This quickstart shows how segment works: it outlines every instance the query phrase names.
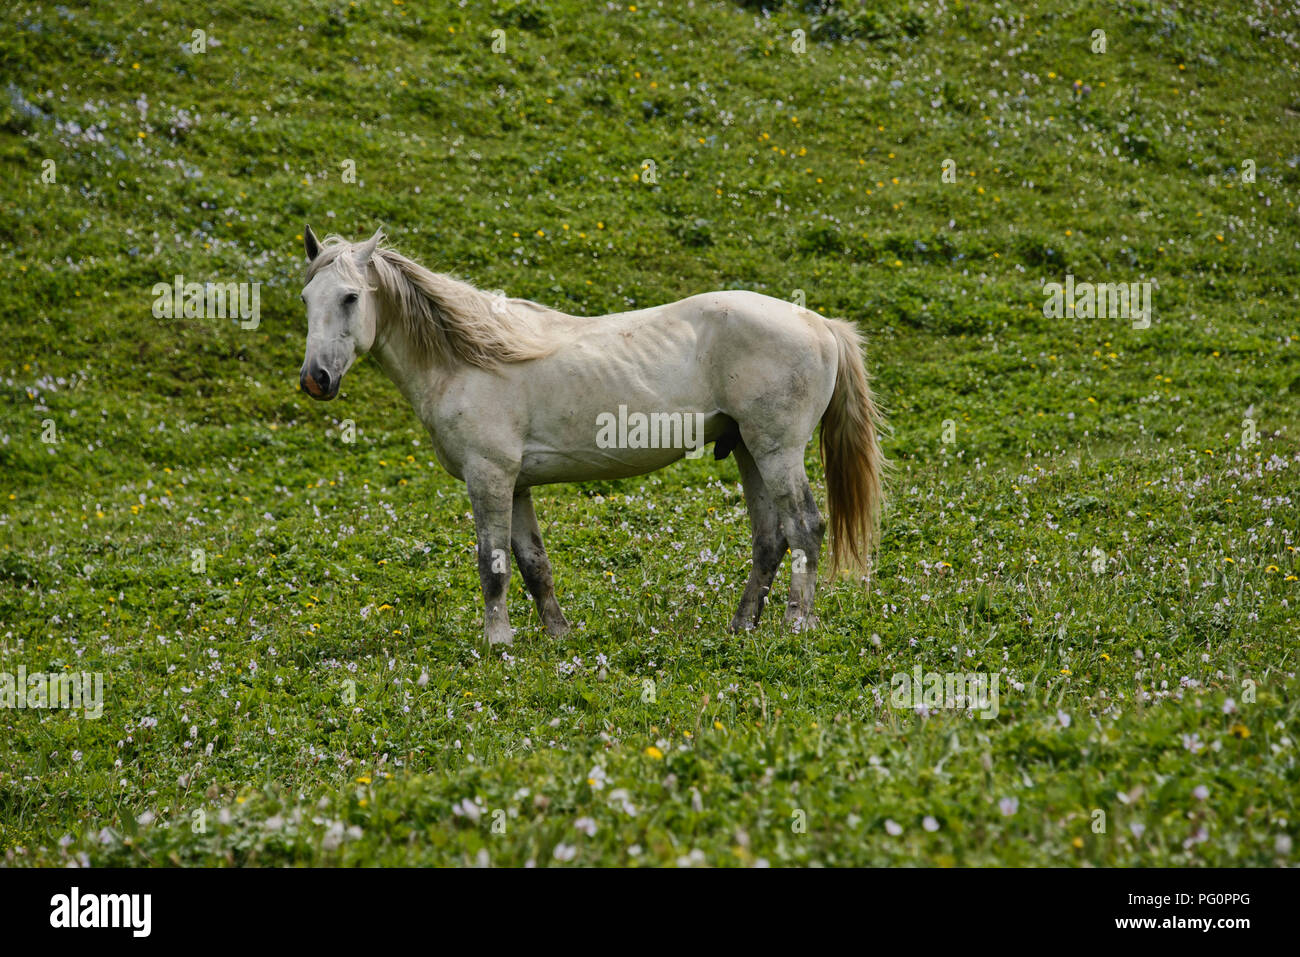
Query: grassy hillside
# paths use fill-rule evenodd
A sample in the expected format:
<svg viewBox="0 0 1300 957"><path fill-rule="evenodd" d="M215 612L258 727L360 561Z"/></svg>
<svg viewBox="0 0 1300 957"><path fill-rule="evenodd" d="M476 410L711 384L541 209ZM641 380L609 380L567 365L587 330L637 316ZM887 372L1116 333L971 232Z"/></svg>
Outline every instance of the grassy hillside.
<svg viewBox="0 0 1300 957"><path fill-rule="evenodd" d="M1300 435L1300 228L1300 7L1293 3L972 4L608 3L227 2L207 8L163 0L140 4L16 4L0 18L0 223L4 356L0 361L0 672L102 672L104 715L0 708L0 850L6 863L870 864L1271 865L1296 862ZM535 498L573 634L546 638L515 574L511 653L482 655L473 526L463 488L439 469L418 421L372 362L361 362L329 405L301 394L303 223L359 239L383 224L397 248L432 268L579 314L618 311L719 288L751 288L855 320L870 339L868 362L895 429L886 449L897 465L874 578L823 583L817 632L792 636L772 613L753 635L724 632L748 571L749 537L735 464L705 457L641 479L541 489ZM1000 674L999 716L891 707L891 679L914 668ZM154 318L154 283L262 282L260 323ZM1150 328L1122 319L1045 318L1044 282L1152 282ZM814 445L809 468L825 501Z"/></svg>

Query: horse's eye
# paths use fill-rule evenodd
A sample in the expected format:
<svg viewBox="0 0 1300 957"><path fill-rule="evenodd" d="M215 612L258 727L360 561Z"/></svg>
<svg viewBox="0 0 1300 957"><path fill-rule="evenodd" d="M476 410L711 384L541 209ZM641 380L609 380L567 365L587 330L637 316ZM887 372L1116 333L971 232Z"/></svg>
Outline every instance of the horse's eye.
<svg viewBox="0 0 1300 957"><path fill-rule="evenodd" d="M346 295L343 300L344 304L350 305L358 301L358 294L354 292Z"/></svg>

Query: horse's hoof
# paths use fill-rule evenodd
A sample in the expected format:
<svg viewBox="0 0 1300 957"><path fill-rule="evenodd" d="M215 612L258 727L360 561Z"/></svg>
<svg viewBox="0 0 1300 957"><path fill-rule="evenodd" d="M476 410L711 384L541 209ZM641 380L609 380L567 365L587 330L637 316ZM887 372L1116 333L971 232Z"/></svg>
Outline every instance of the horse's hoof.
<svg viewBox="0 0 1300 957"><path fill-rule="evenodd" d="M557 621L550 621L545 623L545 630L550 637L557 638L561 638L567 635L571 630L571 625L567 620L562 617Z"/></svg>
<svg viewBox="0 0 1300 957"><path fill-rule="evenodd" d="M801 616L797 614L787 613L785 623L793 632L798 633L810 631L816 628L819 623L816 615L812 614Z"/></svg>
<svg viewBox="0 0 1300 957"><path fill-rule="evenodd" d="M513 646L513 630L508 626L503 626L498 628L486 629L484 635L489 649L499 646Z"/></svg>

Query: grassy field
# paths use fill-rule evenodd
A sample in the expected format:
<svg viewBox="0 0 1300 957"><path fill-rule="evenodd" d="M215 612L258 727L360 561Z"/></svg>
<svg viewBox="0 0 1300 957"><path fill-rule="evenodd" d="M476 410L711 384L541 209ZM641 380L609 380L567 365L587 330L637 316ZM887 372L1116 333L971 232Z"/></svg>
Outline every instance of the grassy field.
<svg viewBox="0 0 1300 957"><path fill-rule="evenodd" d="M589 3L225 2L211 15L177 2L12 5L0 19L3 333L0 379L0 671L102 673L104 713L0 708L0 859L9 864L977 865L1286 865L1296 863L1300 444L1299 5L1041 2L1011 7L955 1L822 9L791 3ZM725 633L749 567L749 535L734 461L690 460L643 479L541 489L535 496L572 634L548 639L515 574L510 653L483 654L473 527L464 488L439 469L417 419L371 361L357 366L334 403L315 404L297 390L306 321L300 301L303 223L360 240L383 223L395 247L432 268L579 314L619 311L719 288L752 288L858 322L894 431L885 448L896 464L875 575L822 584L817 631L791 635L772 611L754 634ZM154 319L152 286L178 275L200 282L261 282L261 321ZM892 706L891 680L914 669L999 675L999 714ZM1150 328L1119 318L1045 318L1044 282L1152 282ZM810 443L808 467L824 503L821 466Z"/></svg>

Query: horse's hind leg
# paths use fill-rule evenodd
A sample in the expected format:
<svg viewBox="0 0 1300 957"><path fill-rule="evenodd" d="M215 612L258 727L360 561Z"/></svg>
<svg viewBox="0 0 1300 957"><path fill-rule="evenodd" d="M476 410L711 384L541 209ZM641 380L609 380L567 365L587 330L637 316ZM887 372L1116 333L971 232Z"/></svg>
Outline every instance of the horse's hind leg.
<svg viewBox="0 0 1300 957"><path fill-rule="evenodd" d="M760 617L775 574L786 549L785 540L781 533L778 513L768 493L761 475L748 449L742 442L735 447L735 456L741 472L752 535L752 565L750 575L738 608L730 624L730 630L735 631L756 627Z"/></svg>
<svg viewBox="0 0 1300 957"><path fill-rule="evenodd" d="M538 613L549 635L560 638L571 629L557 602L554 591L552 572L532 503L530 488L516 489L513 502L513 517L511 527L511 541L515 558L526 585L535 602Z"/></svg>
<svg viewBox="0 0 1300 957"><path fill-rule="evenodd" d="M813 610L818 562L826 526L818 510L805 471L802 446L778 451L755 460L779 518L780 532L791 554L791 583L785 618L786 624L798 629L815 627L817 622Z"/></svg>

